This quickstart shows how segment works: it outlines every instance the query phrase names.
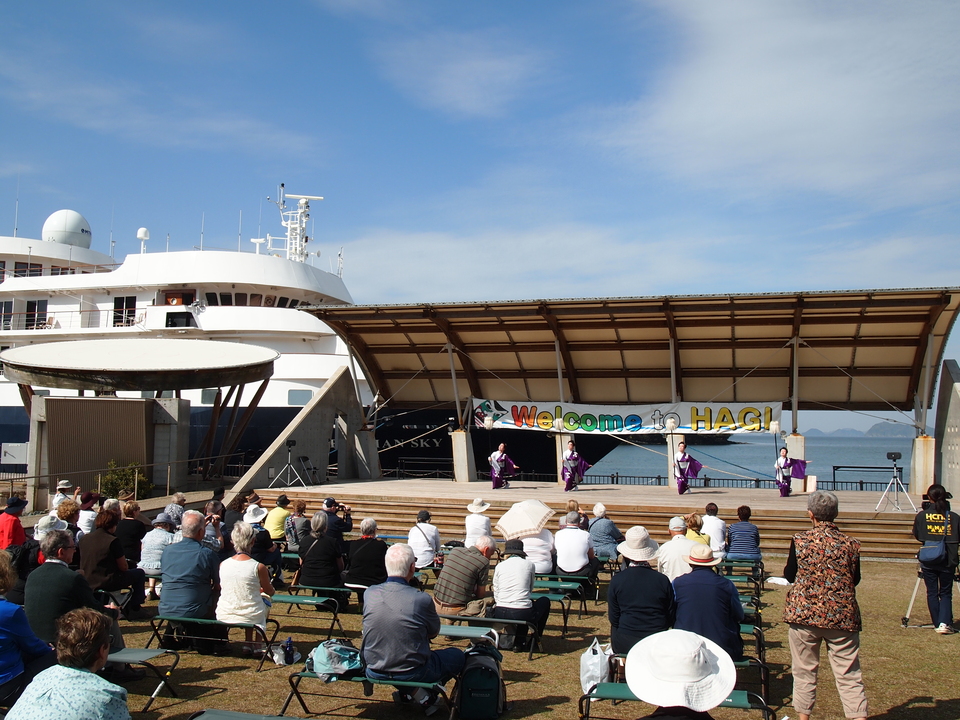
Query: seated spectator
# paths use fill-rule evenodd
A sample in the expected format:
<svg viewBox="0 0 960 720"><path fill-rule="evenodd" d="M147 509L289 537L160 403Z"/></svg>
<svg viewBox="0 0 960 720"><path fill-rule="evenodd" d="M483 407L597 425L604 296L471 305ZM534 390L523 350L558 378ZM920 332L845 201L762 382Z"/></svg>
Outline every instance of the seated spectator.
<svg viewBox="0 0 960 720"><path fill-rule="evenodd" d="M271 597L276 593L270 582L268 569L249 555L256 535L253 527L241 521L234 525L231 538L236 554L222 562L219 569L221 590L216 609L216 619L222 622L236 624L253 624L265 629L269 608L262 595ZM253 628L245 628L246 642L242 649L245 654L266 650L260 643L253 643Z"/></svg>
<svg viewBox="0 0 960 720"><path fill-rule="evenodd" d="M8 553L0 550L0 706L9 707L15 702L29 682L40 672L56 663L56 656L51 646L39 639L30 627L24 609L3 597L18 579Z"/></svg>
<svg viewBox="0 0 960 720"><path fill-rule="evenodd" d="M241 492L234 496L225 508L221 530L224 536L225 541L225 545L229 545L229 539L232 529L234 523L242 520L248 504L248 494ZM256 496L256 493L251 491L251 496Z"/></svg>
<svg viewBox="0 0 960 720"><path fill-rule="evenodd" d="M75 501L82 491L79 487L74 488L74 484L69 480L59 480L57 484L57 491L51 500L51 509L56 510L60 504L65 500L71 499ZM72 494L69 493L72 489Z"/></svg>
<svg viewBox="0 0 960 720"><path fill-rule="evenodd" d="M722 519L718 517L719 508L716 504L711 502L705 506L705 514L702 519L703 523L702 531L711 538L710 545L715 558L723 559L726 553L726 549L727 545L726 540L727 535L726 524Z"/></svg>
<svg viewBox="0 0 960 720"><path fill-rule="evenodd" d="M62 530L67 528L67 524L54 515L46 515L41 518L34 528L34 538L28 538L20 545L9 545L6 551L10 556L13 569L17 577L15 583L6 591L5 596L8 601L22 606L25 600L24 595L27 577L44 561L40 548L40 541L47 532L56 529Z"/></svg>
<svg viewBox="0 0 960 720"><path fill-rule="evenodd" d="M122 509L127 502L135 502L136 500L135 494L133 490L125 489L118 494L118 500ZM139 509L133 517L146 527L148 532L152 527L152 521Z"/></svg>
<svg viewBox="0 0 960 720"><path fill-rule="evenodd" d="M327 533L329 519L326 512L319 510L311 518L311 531L309 536L300 546L298 551L301 561L299 584L303 586L333 588L344 587L341 574L344 567L344 562L339 550L339 542ZM349 600L349 593L334 593L341 611L347 607Z"/></svg>
<svg viewBox="0 0 960 720"><path fill-rule="evenodd" d="M131 569L128 564L120 540L113 535L119 522L119 516L112 511L104 510L97 515L95 531L84 535L79 544L81 551L81 571L93 590L117 591L126 588L130 588L131 596L124 611L128 618L139 612L145 599L144 589L145 579L144 571L140 569Z"/></svg>
<svg viewBox="0 0 960 720"><path fill-rule="evenodd" d="M223 515L225 511L223 503L218 500L211 500L204 504L205 527L204 538L200 541L204 546L209 548L219 554L227 543L222 533Z"/></svg>
<svg viewBox="0 0 960 720"><path fill-rule="evenodd" d="M698 513L691 513L683 517L687 526L686 536L687 538L695 542L710 546L711 541L710 537L702 532L703 523L702 518Z"/></svg>
<svg viewBox="0 0 960 720"><path fill-rule="evenodd" d="M93 532L100 505L103 499L99 494L87 491L83 493L80 498L80 512L77 524L79 531L77 534L77 542L81 538L83 534Z"/></svg>
<svg viewBox="0 0 960 720"><path fill-rule="evenodd" d="M498 618L531 621L538 627L538 635L542 635L550 610L550 600L545 597L539 597L534 601L532 594L536 575L533 563L527 559L521 540L507 540L504 551L505 559L496 565L493 581L493 591L495 606L493 617ZM500 634L501 648L507 649L512 641L514 650L521 651L527 650L527 626L517 626L514 634Z"/></svg>
<svg viewBox="0 0 960 720"><path fill-rule="evenodd" d="M22 545L26 539L25 533L20 518L28 502L14 495L7 499L5 509L0 515L0 549L5 549L12 545Z"/></svg>
<svg viewBox="0 0 960 720"><path fill-rule="evenodd" d="M549 574L553 572L555 565L555 541L554 536L546 527L538 533L521 537L526 558L534 563L536 574Z"/></svg>
<svg viewBox="0 0 960 720"><path fill-rule="evenodd" d="M669 522L668 528L670 536L670 540L661 545L657 553L658 571L665 575L671 582L680 575L690 572L691 569L685 558L689 556L692 548L696 543L686 537L687 526L683 517L675 516Z"/></svg>
<svg viewBox="0 0 960 720"><path fill-rule="evenodd" d="M353 524L350 506L337 502L333 497L329 497L324 500L322 508L328 515L327 529L326 534L337 541L340 549L341 555L345 556L347 548L342 534L353 531ZM339 517L339 512L343 512L343 518Z"/></svg>
<svg viewBox="0 0 960 720"><path fill-rule="evenodd" d="M118 523L115 534L121 545L129 567L136 568L141 558L141 543L143 538L149 530L137 517L140 513L140 505L135 501L128 501L122 505L123 516Z"/></svg>
<svg viewBox="0 0 960 720"><path fill-rule="evenodd" d="M168 514L174 521L178 529L182 523L182 519L186 502L185 494L177 492L172 495L171 502L164 508L164 512Z"/></svg>
<svg viewBox="0 0 960 720"><path fill-rule="evenodd" d="M672 588L668 578L651 567L649 562L656 557L658 546L643 526L633 526L627 532L626 539L618 547L618 552L624 557L625 567L612 577L607 593L608 615L611 627L611 641L614 652L620 654L628 652L637 642L650 635L669 629L673 625L676 607Z"/></svg>
<svg viewBox="0 0 960 720"><path fill-rule="evenodd" d="M465 517L465 538L464 543L465 547L469 547L473 546L479 537L485 535L490 536L492 535L490 518L482 514L490 507L490 503L484 502L482 498L477 498L466 507L470 514Z"/></svg>
<svg viewBox="0 0 960 720"><path fill-rule="evenodd" d="M159 613L166 616L211 619L214 615L216 591L219 587L219 560L214 552L200 543L204 535L205 518L200 512L190 510L183 513L181 526L182 542L168 544L163 550L161 560L163 586L159 606ZM184 624L185 635L199 639L193 641L194 647L202 654L222 654L225 650L225 634L222 628L203 624ZM171 637L175 630L169 625L162 645L169 646L177 644Z"/></svg>
<svg viewBox="0 0 960 720"><path fill-rule="evenodd" d="M438 683L444 684L461 673L465 661L463 650L453 647L436 650L430 650L430 640L439 634L440 620L429 595L417 590L409 584L416 571L416 558L409 545L397 544L388 548L385 559L388 576L386 581L367 590L364 604L362 629L363 635L362 653L368 678L388 679ZM399 689L393 696L396 702L410 701L412 697ZM437 697L427 697L423 703L429 707L435 707Z"/></svg>
<svg viewBox="0 0 960 720"><path fill-rule="evenodd" d="M758 561L762 560L759 531L756 525L749 522L752 512L749 506L744 505L737 508L739 522L728 525L727 532L728 547L726 560L752 561Z"/></svg>
<svg viewBox="0 0 960 720"><path fill-rule="evenodd" d="M273 542L268 531L261 524L269 512L255 504L250 504L244 514L243 521L253 526L256 533L254 544L251 552L251 556L271 569L271 575L272 585L277 589L287 587L282 578L282 554L280 548Z"/></svg>
<svg viewBox="0 0 960 720"><path fill-rule="evenodd" d="M117 498L106 498L101 505L101 511L107 511L115 513L118 517L122 517L122 512L120 502Z"/></svg>
<svg viewBox="0 0 960 720"><path fill-rule="evenodd" d="M130 720L127 706L127 691L97 675L106 665L111 648L111 630L109 620L100 613L87 609L78 609L70 612L58 621L56 653L59 663L40 672L26 688L21 697L6 716L8 720Z"/></svg>
<svg viewBox="0 0 960 720"><path fill-rule="evenodd" d="M264 527L269 533L272 540L277 541L285 541L284 524L287 518L291 516L291 512L287 509L290 504L290 500L285 494L281 494L276 501L276 506L268 512L264 522Z"/></svg>
<svg viewBox="0 0 960 720"><path fill-rule="evenodd" d="M714 558L711 549L698 545L693 547L687 560L693 571L675 578L673 585L677 608L674 628L695 633L711 640L721 647L735 662L743 659L743 643L740 633L740 624L745 616L736 586L728 579L717 574L713 568L721 562L719 558Z"/></svg>
<svg viewBox="0 0 960 720"><path fill-rule="evenodd" d="M580 507L579 503L575 500L567 500L567 513L574 512L578 513L578 520L576 524L579 528L585 531L589 529L589 517ZM568 524L565 519L561 522L561 526Z"/></svg>
<svg viewBox="0 0 960 720"><path fill-rule="evenodd" d="M295 500L293 503L293 513L285 520L284 529L288 552L298 552L299 546L310 533L310 525L311 519L305 515L306 509L306 502L302 500Z"/></svg>
<svg viewBox="0 0 960 720"><path fill-rule="evenodd" d="M722 649L710 640L682 630L675 629L649 636L635 645L626 658L625 673L628 686L632 693L643 702L658 706L656 710L644 718L713 720L707 711L721 704L729 695L736 683L736 670L732 660Z"/></svg>
<svg viewBox="0 0 960 720"><path fill-rule="evenodd" d="M367 587L384 582L388 578L384 559L388 548L386 542L376 537L377 531L377 524L374 518L365 518L360 525L361 538L351 541L348 545L348 554L347 569L344 579L345 583L352 585L358 585ZM358 598L362 601L362 594L358 594Z"/></svg>
<svg viewBox="0 0 960 720"><path fill-rule="evenodd" d="M441 543L438 529L430 523L431 515L429 511L424 509L418 512L416 524L411 528L408 534L408 543L415 554L417 570L434 565L434 555L440 551Z"/></svg>
<svg viewBox="0 0 960 720"><path fill-rule="evenodd" d="M569 511L565 518L565 525L555 536L557 574L562 575L587 577L591 583L596 579L600 564L596 557L592 539L590 533L580 528L580 514L576 511Z"/></svg>
<svg viewBox="0 0 960 720"><path fill-rule="evenodd" d="M494 601L488 592L490 560L496 550L495 540L488 536L481 536L471 548L454 548L447 557L437 579L434 594L434 603L439 614L486 617Z"/></svg>
<svg viewBox="0 0 960 720"><path fill-rule="evenodd" d="M606 508L602 503L596 503L593 509L594 518L589 522L589 532L594 543L594 548L598 557L605 557L615 560L617 556L617 545L625 539L613 521L608 518Z"/></svg>
<svg viewBox="0 0 960 720"><path fill-rule="evenodd" d="M162 554L165 547L174 542L174 520L166 513L160 512L153 522L154 529L147 533L142 540L140 567L144 572L148 582L149 592L146 599L155 600L160 599L156 592L157 579L162 576Z"/></svg>

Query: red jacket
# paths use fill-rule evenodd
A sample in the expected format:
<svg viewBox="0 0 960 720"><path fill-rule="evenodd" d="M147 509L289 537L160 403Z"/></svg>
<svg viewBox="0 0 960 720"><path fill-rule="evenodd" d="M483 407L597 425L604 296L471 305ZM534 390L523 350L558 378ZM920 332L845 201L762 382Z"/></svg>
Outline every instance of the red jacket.
<svg viewBox="0 0 960 720"><path fill-rule="evenodd" d="M12 545L22 545L26 539L26 535L18 515L14 515L6 512L0 512L0 548L5 549Z"/></svg>

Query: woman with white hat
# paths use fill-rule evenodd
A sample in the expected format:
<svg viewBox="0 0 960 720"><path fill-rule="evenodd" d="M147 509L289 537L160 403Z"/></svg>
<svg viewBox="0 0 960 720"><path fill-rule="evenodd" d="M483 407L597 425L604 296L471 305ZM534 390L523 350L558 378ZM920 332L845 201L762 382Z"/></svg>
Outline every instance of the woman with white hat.
<svg viewBox="0 0 960 720"><path fill-rule="evenodd" d="M466 507L470 514L466 516L465 521L466 534L464 543L467 548L472 547L478 538L485 535L491 537L491 522L489 518L482 514L490 507L490 503L486 502L481 498L477 498Z"/></svg>
<svg viewBox="0 0 960 720"><path fill-rule="evenodd" d="M659 546L643 526L634 526L627 531L625 541L617 545L617 551L625 558L625 568L613 576L608 589L608 616L611 626L611 640L614 652L620 654L626 653L638 642L646 637L670 628L674 622L676 608L672 585L667 577L650 566L649 561L655 557Z"/></svg>
<svg viewBox="0 0 960 720"><path fill-rule="evenodd" d="M725 651L710 640L684 630L668 630L649 636L632 647L626 659L625 672L628 687L641 701L658 706L656 711L645 718L713 720L707 711L721 704L729 695L736 683L736 671L733 661Z"/></svg>
<svg viewBox="0 0 960 720"><path fill-rule="evenodd" d="M242 521L254 527L256 535L252 548L249 554L254 559L270 568L272 573L272 584L274 588L282 588L286 585L282 580L282 558L280 549L273 541L269 533L262 524L269 511L255 504L249 504L244 514Z"/></svg>

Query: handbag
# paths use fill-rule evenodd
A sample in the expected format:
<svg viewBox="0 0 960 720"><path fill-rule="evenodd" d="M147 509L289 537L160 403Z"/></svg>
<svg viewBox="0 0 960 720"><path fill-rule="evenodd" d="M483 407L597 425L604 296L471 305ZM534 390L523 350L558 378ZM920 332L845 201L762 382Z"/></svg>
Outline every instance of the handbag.
<svg viewBox="0 0 960 720"><path fill-rule="evenodd" d="M917 553L917 558L921 564L925 565L934 566L946 564L948 557L946 543L950 526L950 512L945 514L944 531L944 535L938 540L927 540Z"/></svg>
<svg viewBox="0 0 960 720"><path fill-rule="evenodd" d="M583 692L588 693L596 684L609 681L610 674L609 659L613 652L610 645L602 645L597 637L581 656L580 661L580 679Z"/></svg>

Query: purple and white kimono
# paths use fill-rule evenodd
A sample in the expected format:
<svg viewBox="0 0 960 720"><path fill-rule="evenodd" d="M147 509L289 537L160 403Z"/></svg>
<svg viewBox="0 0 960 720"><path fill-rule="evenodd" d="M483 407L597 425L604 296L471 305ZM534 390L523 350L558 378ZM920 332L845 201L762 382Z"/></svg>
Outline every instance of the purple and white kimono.
<svg viewBox="0 0 960 720"><path fill-rule="evenodd" d="M806 461L802 460L779 456L777 460L776 465L776 483L780 491L780 497L788 497L791 493L791 479L803 479L806 475Z"/></svg>
<svg viewBox="0 0 960 720"><path fill-rule="evenodd" d="M677 452L675 458L674 471L678 490L678 494L683 494L689 489L689 480L697 478L699 472L702 468L702 464L690 455L685 452Z"/></svg>
<svg viewBox="0 0 960 720"><path fill-rule="evenodd" d="M497 489L509 487L509 484L505 478L516 475L516 466L506 453L501 452L498 450L493 452L489 458L491 469L492 489Z"/></svg>
<svg viewBox="0 0 960 720"><path fill-rule="evenodd" d="M586 472L591 466L575 451L568 450L564 452L561 476L565 483L565 492L573 490L582 480Z"/></svg>

